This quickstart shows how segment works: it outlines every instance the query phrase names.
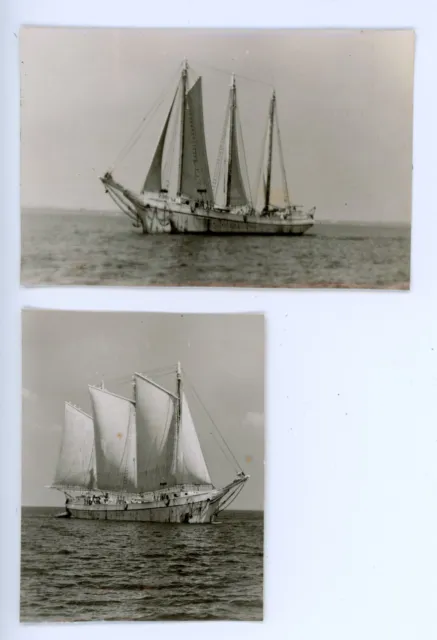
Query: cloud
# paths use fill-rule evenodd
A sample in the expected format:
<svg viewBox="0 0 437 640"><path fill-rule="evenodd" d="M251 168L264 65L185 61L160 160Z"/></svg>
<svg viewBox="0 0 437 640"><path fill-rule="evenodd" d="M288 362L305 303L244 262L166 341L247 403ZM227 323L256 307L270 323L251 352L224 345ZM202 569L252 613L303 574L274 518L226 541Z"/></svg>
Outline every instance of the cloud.
<svg viewBox="0 0 437 640"><path fill-rule="evenodd" d="M248 428L256 429L258 430L263 429L264 425L264 413L258 412L247 412L247 413L243 421L243 427Z"/></svg>

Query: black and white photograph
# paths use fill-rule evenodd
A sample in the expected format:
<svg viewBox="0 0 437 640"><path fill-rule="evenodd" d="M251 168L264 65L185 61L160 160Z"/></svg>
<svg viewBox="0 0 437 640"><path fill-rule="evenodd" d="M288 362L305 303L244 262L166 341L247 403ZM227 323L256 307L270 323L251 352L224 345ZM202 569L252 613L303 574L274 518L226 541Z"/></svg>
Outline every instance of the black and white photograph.
<svg viewBox="0 0 437 640"><path fill-rule="evenodd" d="M22 441L21 622L181 620L228 620L259 621L263 620L264 405L264 317L258 314L220 315L26 310L22 311Z"/></svg>
<svg viewBox="0 0 437 640"><path fill-rule="evenodd" d="M46 285L185 286L410 289L414 58L414 30L318 29L155 29L24 27L20 30L21 106L21 284L28 286Z"/></svg>

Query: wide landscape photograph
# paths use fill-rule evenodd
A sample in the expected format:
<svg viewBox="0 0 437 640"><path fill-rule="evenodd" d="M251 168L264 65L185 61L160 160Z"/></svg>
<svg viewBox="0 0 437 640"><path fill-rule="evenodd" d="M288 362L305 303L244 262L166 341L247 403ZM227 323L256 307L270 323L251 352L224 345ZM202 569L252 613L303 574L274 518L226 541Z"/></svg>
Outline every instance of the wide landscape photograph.
<svg viewBox="0 0 437 640"><path fill-rule="evenodd" d="M20 32L21 80L21 182L22 236L21 279L22 285L76 285L314 287L409 289L412 181L414 34L412 30L184 29L24 28Z"/></svg>

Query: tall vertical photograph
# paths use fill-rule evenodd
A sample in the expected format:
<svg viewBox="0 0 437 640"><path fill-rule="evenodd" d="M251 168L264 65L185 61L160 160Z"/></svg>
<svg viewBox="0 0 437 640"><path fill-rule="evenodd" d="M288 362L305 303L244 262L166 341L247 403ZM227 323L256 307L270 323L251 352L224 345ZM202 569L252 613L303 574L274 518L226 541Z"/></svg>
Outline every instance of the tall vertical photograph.
<svg viewBox="0 0 437 640"><path fill-rule="evenodd" d="M263 617L264 406L264 319L262 315L187 315L143 313L24 310L22 314L22 443L21 622L164 620L229 620L260 621Z"/></svg>
<svg viewBox="0 0 437 640"><path fill-rule="evenodd" d="M299 287L409 289L412 188L414 32L410 30L192 29L87 29L26 27L20 30L21 82L21 202L22 236L21 281L23 285L83 285Z"/></svg>

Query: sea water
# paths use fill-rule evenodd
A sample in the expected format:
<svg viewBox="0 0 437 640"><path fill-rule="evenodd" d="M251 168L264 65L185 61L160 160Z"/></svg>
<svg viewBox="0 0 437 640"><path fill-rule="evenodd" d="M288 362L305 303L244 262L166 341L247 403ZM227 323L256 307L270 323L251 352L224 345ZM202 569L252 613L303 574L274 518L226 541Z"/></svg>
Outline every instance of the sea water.
<svg viewBox="0 0 437 640"><path fill-rule="evenodd" d="M214 525L178 525L151 523L57 519L54 515L63 509L24 507L22 511L21 595L21 622L164 620L229 620L258 621L263 619L263 513L248 511L224 511Z"/></svg>
<svg viewBox="0 0 437 640"><path fill-rule="evenodd" d="M408 289L410 276L410 228L402 226L319 224L306 235L298 237L266 236L245 236L143 235L122 215L90 213L31 211L22 214L22 285L136 285L284 287L342 287Z"/></svg>

